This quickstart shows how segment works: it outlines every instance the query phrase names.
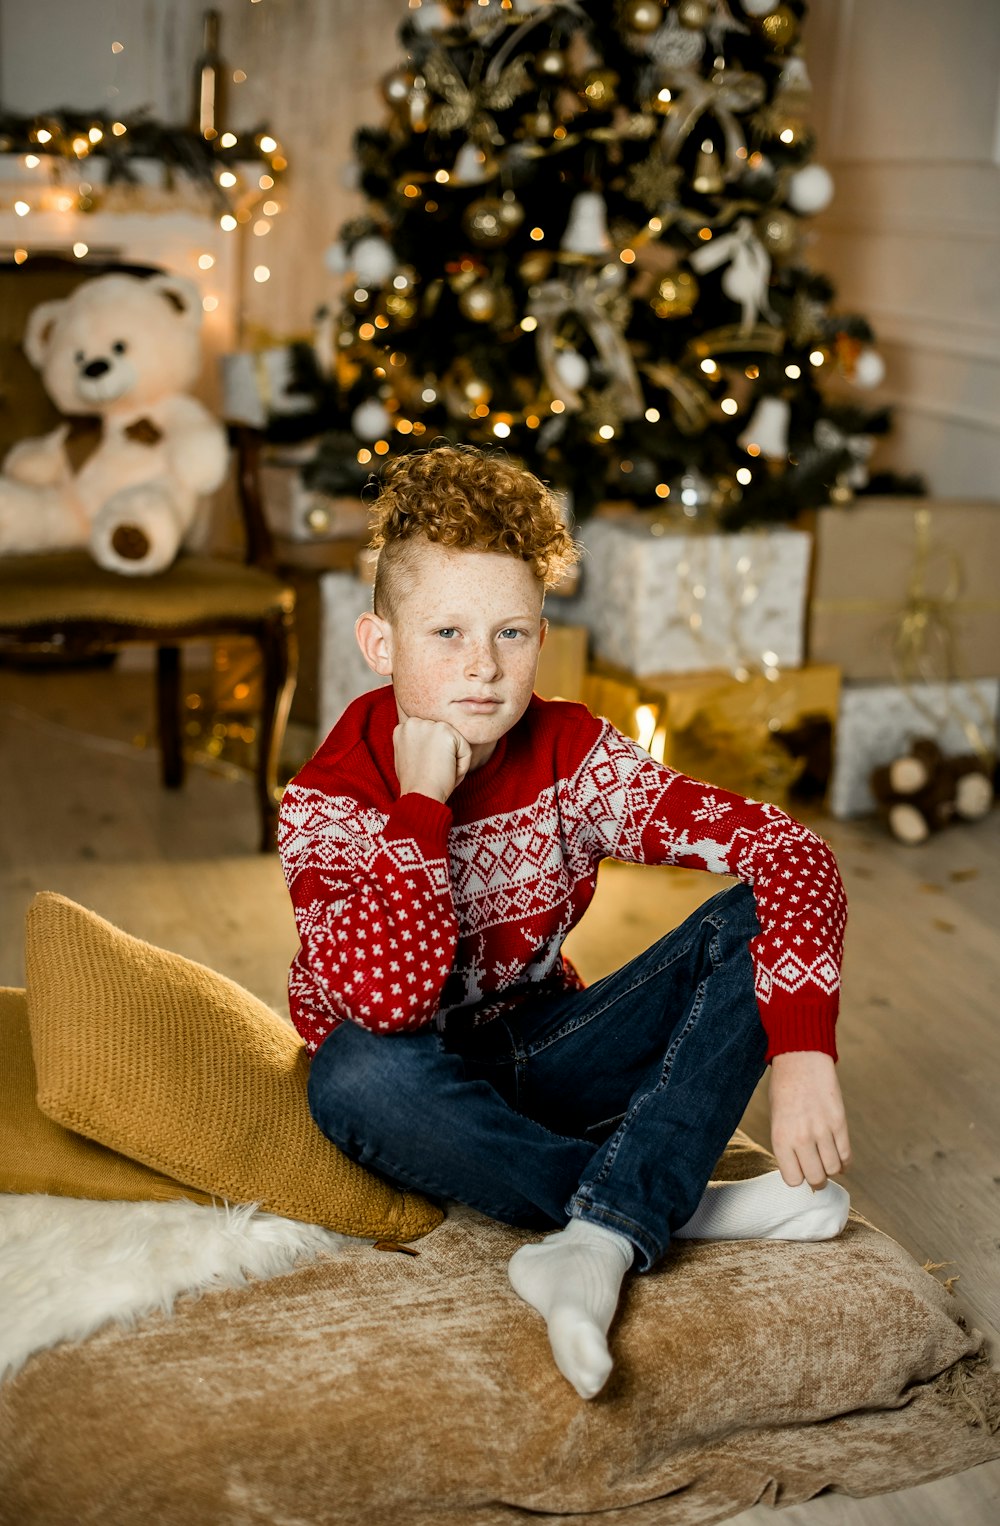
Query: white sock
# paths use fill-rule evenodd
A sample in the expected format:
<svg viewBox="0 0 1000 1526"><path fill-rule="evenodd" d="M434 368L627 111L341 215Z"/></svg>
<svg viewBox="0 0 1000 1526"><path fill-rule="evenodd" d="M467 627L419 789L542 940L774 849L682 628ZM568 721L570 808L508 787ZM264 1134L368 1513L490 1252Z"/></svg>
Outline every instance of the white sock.
<svg viewBox="0 0 1000 1526"><path fill-rule="evenodd" d="M546 1320L550 1344L557 1367L584 1399L593 1398L605 1384L613 1366L606 1337L618 1303L621 1283L634 1258L634 1248L628 1239L594 1222L573 1218L564 1229L549 1235L540 1243L523 1246L512 1257L507 1270L514 1290Z"/></svg>
<svg viewBox="0 0 1000 1526"><path fill-rule="evenodd" d="M847 1190L831 1179L816 1193L806 1182L791 1188L783 1180L778 1170L748 1180L710 1182L692 1218L682 1227L674 1231L674 1237L719 1240L770 1238L788 1240L821 1240L839 1235L847 1222L850 1200Z"/></svg>

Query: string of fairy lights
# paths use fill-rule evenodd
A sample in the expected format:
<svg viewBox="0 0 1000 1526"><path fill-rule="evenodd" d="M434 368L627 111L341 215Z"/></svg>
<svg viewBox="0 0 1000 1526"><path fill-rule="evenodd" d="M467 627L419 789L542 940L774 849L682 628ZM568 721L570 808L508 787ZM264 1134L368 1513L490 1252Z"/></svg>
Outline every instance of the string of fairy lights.
<svg viewBox="0 0 1000 1526"><path fill-rule="evenodd" d="M53 111L20 116L0 109L0 212L12 212L21 222L17 236L6 239L14 265L23 267L36 255L51 255L58 247L68 248L81 263L102 251L92 248L86 218L101 212L159 210L167 203L192 203L214 220L225 235L246 227L255 239L265 239L282 210L279 184L289 164L278 140L266 127L235 129L214 118L196 125L166 124L143 111L132 113ZM252 280L261 285L272 277L266 257L257 257L252 264ZM202 274L216 265L216 256L206 249L192 257ZM245 68L226 69L226 83L239 86L249 79ZM114 37L108 48L115 62L126 53L126 42ZM202 299L206 313L219 308L220 296L207 290Z"/></svg>

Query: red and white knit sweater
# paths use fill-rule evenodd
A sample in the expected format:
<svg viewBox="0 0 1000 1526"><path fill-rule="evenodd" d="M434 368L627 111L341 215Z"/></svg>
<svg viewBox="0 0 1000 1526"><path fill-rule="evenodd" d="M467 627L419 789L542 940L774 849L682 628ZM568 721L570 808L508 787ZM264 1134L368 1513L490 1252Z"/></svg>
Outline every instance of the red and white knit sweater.
<svg viewBox="0 0 1000 1526"><path fill-rule="evenodd" d="M301 942L289 975L290 1013L311 1054L344 1018L381 1033L410 1032L463 1007L479 1022L543 987L562 991L582 984L560 947L591 901L601 859L701 868L734 876L753 887L761 931L750 943L760 1014L769 1039L768 1058L787 1050L821 1050L836 1056L834 1037L847 902L834 858L826 843L777 808L698 782L665 767L582 706L536 698L484 767L467 776L445 805L416 793L400 798L392 742L397 719L393 691L387 687L358 698L284 793L278 843Z"/></svg>

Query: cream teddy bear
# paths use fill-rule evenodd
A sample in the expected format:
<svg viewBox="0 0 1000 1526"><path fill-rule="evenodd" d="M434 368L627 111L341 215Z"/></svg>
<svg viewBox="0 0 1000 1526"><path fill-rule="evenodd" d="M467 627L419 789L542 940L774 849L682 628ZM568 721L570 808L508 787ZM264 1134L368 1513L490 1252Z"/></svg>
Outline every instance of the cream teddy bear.
<svg viewBox="0 0 1000 1526"><path fill-rule="evenodd" d="M188 391L199 371L201 306L194 284L174 275L143 277L114 273L83 282L68 298L42 304L31 313L24 343L27 356L42 375L48 393L66 419L49 435L19 442L7 455L0 478L0 554L87 548L102 567L130 575L152 575L168 568L194 527L200 499L221 485L228 465L225 430Z"/></svg>

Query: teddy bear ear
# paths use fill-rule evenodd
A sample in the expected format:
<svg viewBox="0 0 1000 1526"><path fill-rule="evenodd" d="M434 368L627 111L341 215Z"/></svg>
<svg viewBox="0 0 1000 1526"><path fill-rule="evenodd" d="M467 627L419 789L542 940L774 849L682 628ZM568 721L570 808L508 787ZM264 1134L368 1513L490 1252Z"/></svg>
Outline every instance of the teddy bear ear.
<svg viewBox="0 0 1000 1526"><path fill-rule="evenodd" d="M153 290L157 291L178 315L196 323L200 323L201 307L198 290L192 282L181 276L165 274L151 277L149 283Z"/></svg>
<svg viewBox="0 0 1000 1526"><path fill-rule="evenodd" d="M31 364L39 371L43 366L57 316L65 304L65 299L58 299L39 304L30 315L23 342L23 347Z"/></svg>

